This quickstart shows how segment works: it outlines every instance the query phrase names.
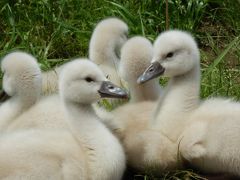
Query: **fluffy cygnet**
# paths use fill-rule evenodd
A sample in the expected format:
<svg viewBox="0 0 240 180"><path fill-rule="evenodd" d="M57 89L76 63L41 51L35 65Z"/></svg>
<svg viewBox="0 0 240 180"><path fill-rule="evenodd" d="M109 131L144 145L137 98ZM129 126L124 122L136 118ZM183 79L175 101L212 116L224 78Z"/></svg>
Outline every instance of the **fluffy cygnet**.
<svg viewBox="0 0 240 180"><path fill-rule="evenodd" d="M127 157L127 161L131 167L143 171L149 168L151 171L159 174L165 171L176 169L178 165L177 162L177 146L173 143L159 131L153 130L150 127L149 122L153 115L156 104L157 103L150 100L156 101L161 92L158 82L150 82L147 84L142 86L137 84L137 79L147 66L148 67L152 58L152 45L148 40L142 37L133 37L124 44L121 54L120 70L122 77L128 82L132 100L131 103L124 105L111 112L109 116L105 118L105 122L120 140L124 147Z"/></svg>
<svg viewBox="0 0 240 180"><path fill-rule="evenodd" d="M180 145L181 154L186 161L192 166L200 170L205 173L211 173L218 174L216 173L228 174L240 177L240 169L239 162L240 164L239 152L240 146L239 141L240 133L239 128L240 130L240 103L229 99L212 98L205 101L191 114L190 118L191 122L183 134L181 138Z"/></svg>
<svg viewBox="0 0 240 180"><path fill-rule="evenodd" d="M143 82L163 74L171 78L168 87L159 104L153 119L153 126L162 132L175 142L179 144L180 153L184 160L189 162L193 166L205 173L228 173L233 175L240 176L239 156L239 145L238 141L240 124L239 118L240 114L240 104L230 100L215 98L199 103L200 68L199 55L199 51L195 42L191 35L187 33L179 31L168 31L161 34L154 43L154 57L151 65L143 74L138 81Z"/></svg>
<svg viewBox="0 0 240 180"><path fill-rule="evenodd" d="M151 79L162 75L170 78L167 86L162 96L159 100L157 109L155 111L155 115L152 121L152 126L163 133L174 142L177 143L179 137L187 125L189 125L187 118L192 111L199 105L200 77L199 51L196 43L190 34L180 31L172 30L161 33L155 41L154 44L154 50L152 63L138 80L139 83L143 83Z"/></svg>
<svg viewBox="0 0 240 180"><path fill-rule="evenodd" d="M94 112L91 104L97 101L100 97L114 97L123 98L127 97L125 92L107 81L104 75L96 65L88 61L80 60L80 61L71 62L64 69L60 77L60 95L64 105L65 111L70 122L71 129L76 138L79 142L83 141L91 152L89 152L89 169L91 173L91 179L121 179L125 168L125 158L123 150L119 142L101 122ZM79 71L82 73L75 73Z"/></svg>
<svg viewBox="0 0 240 180"><path fill-rule="evenodd" d="M98 23L94 30L90 41L89 50L89 54L90 60L91 60L97 64L102 70L110 81L114 82L115 84L120 85L122 84L118 71L118 66L120 58L120 49L127 39L128 31L128 26L121 20L117 18L108 18L103 20Z"/></svg>
<svg viewBox="0 0 240 180"><path fill-rule="evenodd" d="M140 36L137 36L130 39L126 42L122 48L121 53L121 58L119 66L120 75L127 83L128 88L131 93L131 97L130 101L133 102L137 102L151 100L157 100L160 94L161 89L159 83L156 81L150 81L144 84L140 85L136 81L139 76L149 65L153 55L153 48L151 42L145 38Z"/></svg>
<svg viewBox="0 0 240 180"><path fill-rule="evenodd" d="M18 116L34 105L40 96L41 90L41 72L39 67L35 58L28 54L23 52L14 52L7 55L2 59L1 64L1 69L3 73L3 90L2 97L5 93L10 97L5 102L0 105L0 129L3 130Z"/></svg>
<svg viewBox="0 0 240 180"><path fill-rule="evenodd" d="M154 46L152 63L138 79L138 83L144 83L160 75L164 75L170 78L168 85L165 89L163 95L159 98L157 106L154 110L153 116L150 119L150 125L154 130L159 132L171 142L172 146L167 147L168 151L172 153L171 156L175 157L175 163L179 163L181 167L182 162L177 160L178 153L179 138L188 124L189 126L188 116L199 104L199 83L200 79L199 56L199 52L196 44L192 37L187 33L175 30L174 30L161 33L155 41ZM167 160L165 164L168 164Z"/></svg>
<svg viewBox="0 0 240 180"><path fill-rule="evenodd" d="M148 67L152 58L153 49L150 41L145 38L140 36L136 36L128 40L123 46L121 50L121 58L119 66L119 73L121 78L126 81L128 87L131 95L130 102L134 103L151 100L157 100L161 93L161 89L159 83L154 81L149 82L144 84L145 85L140 85L137 83L137 79L142 72ZM112 114L107 112L99 107L95 107L96 113L103 119L107 121L103 122L111 128L115 128L114 121L111 120L109 121L106 119L112 119Z"/></svg>
<svg viewBox="0 0 240 180"><path fill-rule="evenodd" d="M69 63L64 68L60 76L60 96L63 104L65 119L69 121L70 131L58 130L32 130L22 131L6 134L0 138L0 177L10 179L67 179L114 180L112 179L121 180L125 167L125 157L124 152L118 140L101 122L94 112L92 108L91 104L97 101L101 97L111 97L124 98L127 96L124 91L107 81L104 75L95 64L89 61L80 59Z"/></svg>

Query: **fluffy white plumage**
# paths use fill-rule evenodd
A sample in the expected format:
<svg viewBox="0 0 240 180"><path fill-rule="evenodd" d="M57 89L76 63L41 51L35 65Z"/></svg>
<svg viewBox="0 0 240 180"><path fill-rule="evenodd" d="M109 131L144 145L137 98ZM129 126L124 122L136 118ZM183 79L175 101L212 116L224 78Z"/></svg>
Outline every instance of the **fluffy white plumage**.
<svg viewBox="0 0 240 180"><path fill-rule="evenodd" d="M239 176L239 172L240 168L238 155L239 149L238 140L240 123L239 119L240 113L240 104L231 100L216 98L209 99L200 103L199 97L200 73L199 51L197 47L196 43L191 35L185 32L173 30L162 33L156 40L154 44L154 54L152 62L154 64L145 73L145 75L154 71L154 66L161 70L163 75L170 77L170 81L166 90L159 102L152 124L153 128L165 134L171 141L180 145L180 152L184 160L187 160L190 164L206 173L228 173Z"/></svg>
<svg viewBox="0 0 240 180"><path fill-rule="evenodd" d="M131 94L131 98L130 101L133 102L137 102L151 100L157 100L160 95L162 89L160 87L159 83L155 81L150 81L144 84L140 85L136 81L139 76L149 65L153 55L153 48L151 42L145 38L140 36L136 36L128 40L124 45L121 50L121 58L119 66L119 70L121 78L125 80L127 83L128 88Z"/></svg>
<svg viewBox="0 0 240 180"><path fill-rule="evenodd" d="M145 170L149 168L159 174L165 171L177 168L177 147L167 138L157 131L151 129L149 124L155 108L156 104L153 100L157 100L161 93L161 90L158 82L151 81L146 84L142 85L137 84L137 79L142 72L148 67L152 58L153 49L151 43L146 38L140 37L133 37L126 42L123 47L121 53L120 70L120 74L127 83L131 94L131 98L130 103L124 105L111 112L107 117L105 116L105 122L107 125L120 140L124 147L129 165L139 170Z"/></svg>
<svg viewBox="0 0 240 180"><path fill-rule="evenodd" d="M99 66L108 78L111 81L118 85L122 84L118 71L118 67L120 58L120 52L122 45L126 42L128 33L128 26L121 20L117 18L108 18L99 22L95 28L91 37L89 48L89 58Z"/></svg>
<svg viewBox="0 0 240 180"><path fill-rule="evenodd" d="M98 91L103 81L106 80L104 74L100 71L96 65L89 61L80 59L71 62L65 66L60 76L60 94L63 105L65 119L69 125L70 130L56 129L43 129L21 130L6 134L0 137L0 177L8 179L72 179L97 179L104 180L121 179L125 168L125 157L124 152L119 142L101 122L95 114L91 106L92 103L98 100L100 96ZM86 81L89 77L94 81Z"/></svg>
<svg viewBox="0 0 240 180"><path fill-rule="evenodd" d="M188 124L187 118L194 108L198 107L199 103L200 80L199 51L196 43L190 34L175 30L167 31L160 34L154 43L154 53L152 63L157 62L161 65L164 70L163 75L170 78L170 79L162 97L159 99L158 106L155 112L155 116L152 121L154 129L160 130L162 132L174 142L178 143L177 142L180 135Z"/></svg>
<svg viewBox="0 0 240 180"><path fill-rule="evenodd" d="M36 103L40 96L41 88L41 72L36 59L30 55L26 53L20 52L14 52L7 55L2 59L1 63L1 67L3 74L4 72L3 79L3 89L10 97L10 99L0 105L0 129L3 130L18 116L24 112L29 108Z"/></svg>

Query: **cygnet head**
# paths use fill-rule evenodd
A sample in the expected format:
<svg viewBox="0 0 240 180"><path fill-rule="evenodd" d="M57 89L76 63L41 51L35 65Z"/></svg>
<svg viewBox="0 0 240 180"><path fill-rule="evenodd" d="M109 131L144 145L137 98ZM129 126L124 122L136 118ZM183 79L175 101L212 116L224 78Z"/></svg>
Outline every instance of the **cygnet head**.
<svg viewBox="0 0 240 180"><path fill-rule="evenodd" d="M161 33L157 38L154 43L154 49L152 63L138 79L138 83L143 83L158 76L163 75L167 77L171 77L180 76L185 74L195 68L199 66L199 62L200 58L199 51L196 43L193 37L189 33L177 30L171 30Z"/></svg>
<svg viewBox="0 0 240 180"><path fill-rule="evenodd" d="M139 36L137 36L130 39L126 42L122 48L121 53L121 59L119 67L120 76L126 81L130 84L136 84L138 78L147 67L148 67L153 56L153 48L151 42L147 39L143 37Z"/></svg>
<svg viewBox="0 0 240 180"><path fill-rule="evenodd" d="M7 55L2 59L1 64L1 70L3 73L3 89L6 94L11 97L21 97L19 98L25 97L40 96L41 90L41 71L39 67L36 59L32 56L26 53L22 52L14 52Z"/></svg>
<svg viewBox="0 0 240 180"><path fill-rule="evenodd" d="M101 31L106 33L107 35L107 33L114 34L119 36L123 36L123 38L127 38L128 34L128 25L127 27L126 23L119 19L115 17L110 17L112 18L107 18L103 20L98 23L95 29L95 31Z"/></svg>
<svg viewBox="0 0 240 180"><path fill-rule="evenodd" d="M60 95L65 102L70 102L78 104L91 104L97 101L102 97L123 98L127 98L128 96L126 92L122 89L113 84L107 80L103 73L96 64L87 59L77 59L65 65L60 75L59 87Z"/></svg>
<svg viewBox="0 0 240 180"><path fill-rule="evenodd" d="M128 26L123 21L119 19L114 17L115 18L108 18L103 20L99 22L95 28L91 38L90 43L89 55L91 60L96 61L96 63L100 63L98 59L96 59L96 58L99 53L103 53L107 56L112 56L112 53L115 53L116 56L119 56L122 45L126 42L128 34ZM105 59L101 59L102 62ZM109 57L105 57L108 58L110 58Z"/></svg>

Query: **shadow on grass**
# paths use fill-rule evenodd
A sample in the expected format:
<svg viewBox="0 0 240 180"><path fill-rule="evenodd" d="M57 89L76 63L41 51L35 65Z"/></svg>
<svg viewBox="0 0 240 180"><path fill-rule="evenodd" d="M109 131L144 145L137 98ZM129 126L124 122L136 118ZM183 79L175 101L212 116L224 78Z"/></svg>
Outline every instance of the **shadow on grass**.
<svg viewBox="0 0 240 180"><path fill-rule="evenodd" d="M139 173L130 168L128 168L124 175L123 180L238 180L239 178L228 175L220 174L219 174L212 175L204 174L205 175L197 173L194 171L190 169L186 170L177 170L165 173L159 176L154 176L153 174L149 174Z"/></svg>

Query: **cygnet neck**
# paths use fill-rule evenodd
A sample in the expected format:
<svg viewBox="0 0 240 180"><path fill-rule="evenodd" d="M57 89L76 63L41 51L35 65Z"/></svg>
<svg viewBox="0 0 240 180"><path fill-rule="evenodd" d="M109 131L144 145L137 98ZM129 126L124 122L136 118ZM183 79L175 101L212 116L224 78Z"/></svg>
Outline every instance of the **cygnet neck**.
<svg viewBox="0 0 240 180"><path fill-rule="evenodd" d="M30 106L34 104L34 102L35 104L37 100L39 100L41 92L41 86L35 88L33 87L29 87L31 92L25 91L20 94L17 97L16 95L16 99L20 99L17 101L22 102L24 103L22 103L24 107L29 106Z"/></svg>
<svg viewBox="0 0 240 180"><path fill-rule="evenodd" d="M70 121L70 125L72 128L73 129L77 129L77 133L79 128L83 130L82 132L87 131L85 132L89 132L90 128L91 130L94 128L93 125L94 124L97 122L98 122L98 118L90 104L78 103L69 101L65 101L64 104L65 110L68 116Z"/></svg>
<svg viewBox="0 0 240 180"><path fill-rule="evenodd" d="M20 115L34 104L36 103L40 96L40 93L38 89L31 88L30 90L33 92L27 92L27 90L24 91L26 92L16 95L15 95L12 97L7 101L0 106L0 115L1 113L0 120L0 130L3 130L7 128L7 126L11 124L16 118L16 117Z"/></svg>
<svg viewBox="0 0 240 180"><path fill-rule="evenodd" d="M164 94L160 99L158 106L155 112L155 116L153 126L155 126L163 132L167 137L173 141L177 141L178 137L188 123L186 116L193 110L198 107L199 103L200 81L200 69L199 65L183 75L178 76L171 78Z"/></svg>
<svg viewBox="0 0 240 180"><path fill-rule="evenodd" d="M79 138L86 137L93 131L98 127L102 125L101 124L93 108L90 104L77 103L68 101L65 101L64 104L64 108L70 122L70 127L71 131L75 134L75 137L81 137Z"/></svg>
<svg viewBox="0 0 240 180"><path fill-rule="evenodd" d="M74 138L75 138L79 145L83 150L86 155L86 161L88 168L89 179L109 179L109 175L101 172L108 172L109 169L114 169L109 161L109 157L111 161L115 161L114 158L118 156L120 146L114 136L110 132L100 121L94 111L91 105L82 104L69 102L65 102L64 104L67 115L67 119L70 123L70 129L72 132ZM105 153L108 157L106 159Z"/></svg>
<svg viewBox="0 0 240 180"><path fill-rule="evenodd" d="M130 89L131 98L130 102L132 103L144 101L156 101L160 95L161 89L159 83L156 81L149 81L143 84L137 84L136 82L132 83L128 83L129 91Z"/></svg>
<svg viewBox="0 0 240 180"><path fill-rule="evenodd" d="M118 67L118 63L120 62L120 57L118 57L118 55L116 51L116 49L120 48L119 49L121 48L119 47L117 47L117 42L113 41L115 42L110 43L110 47L107 48L110 50L105 50L106 54L104 55L107 57L107 61L105 61L109 64L113 63L114 66Z"/></svg>
<svg viewBox="0 0 240 180"><path fill-rule="evenodd" d="M116 54L115 51L116 46L116 42L113 42L109 43L109 42L106 44L101 44L101 47L98 48L90 54L93 54L91 55L93 59L92 60L97 63L95 64L108 66L112 67L115 67L119 61L119 59Z"/></svg>

